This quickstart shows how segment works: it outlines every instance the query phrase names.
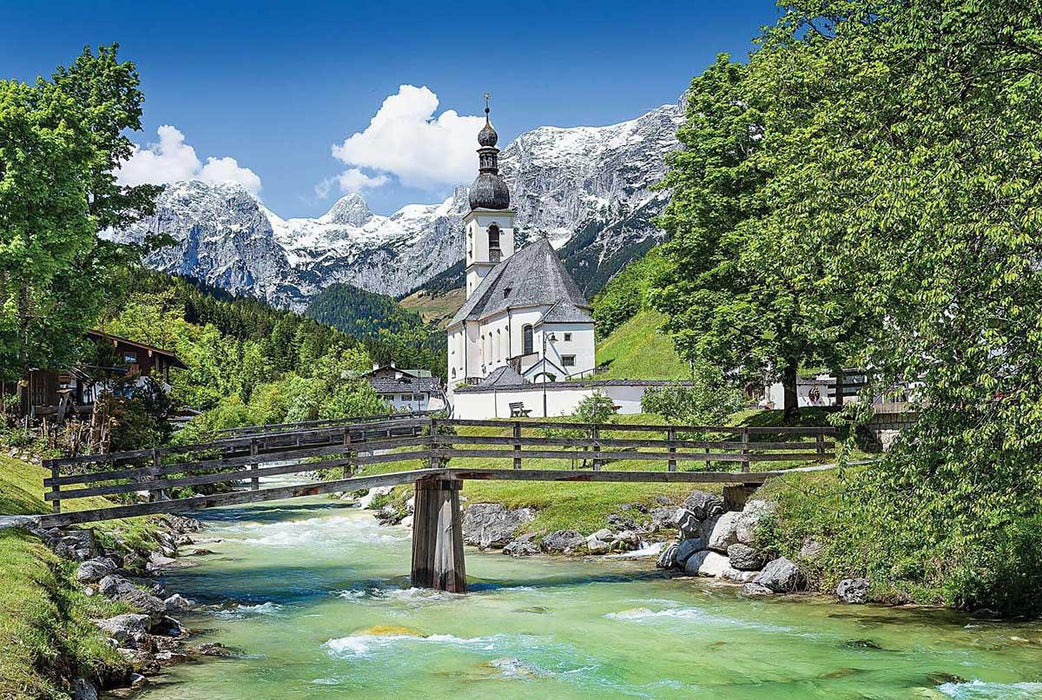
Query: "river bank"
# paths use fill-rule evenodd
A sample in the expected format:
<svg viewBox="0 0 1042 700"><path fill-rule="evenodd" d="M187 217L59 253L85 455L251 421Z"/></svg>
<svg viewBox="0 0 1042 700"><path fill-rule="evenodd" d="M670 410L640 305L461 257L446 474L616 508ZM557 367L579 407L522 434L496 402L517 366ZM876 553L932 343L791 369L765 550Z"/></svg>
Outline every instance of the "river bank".
<svg viewBox="0 0 1042 700"><path fill-rule="evenodd" d="M467 561L472 593L462 597L408 588L409 532L404 526L380 526L371 515L346 502L307 499L200 514L214 554L200 559L197 567L165 573L167 583L204 606L183 619L199 643L220 642L234 655L170 668L142 693L146 698L337 697L379 694L407 697L465 692L470 695L580 697L615 695L680 698L702 691L717 697L1029 697L1042 691L1042 626L977 619L949 611L837 605L820 597L797 596L755 600L739 597L738 588L704 579L672 577L654 567L654 557L512 557L468 548Z"/></svg>

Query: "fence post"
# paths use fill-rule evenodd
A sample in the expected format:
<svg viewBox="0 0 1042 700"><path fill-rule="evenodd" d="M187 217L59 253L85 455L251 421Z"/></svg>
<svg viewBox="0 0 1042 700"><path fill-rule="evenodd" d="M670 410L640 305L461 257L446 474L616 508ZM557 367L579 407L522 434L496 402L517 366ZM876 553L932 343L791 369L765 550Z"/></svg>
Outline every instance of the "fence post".
<svg viewBox="0 0 1042 700"><path fill-rule="evenodd" d="M595 472L600 470L600 461L596 455L600 452L599 431L599 427L595 425L592 429L591 434L592 432L594 455L592 463L592 468Z"/></svg>
<svg viewBox="0 0 1042 700"><path fill-rule="evenodd" d="M518 421L514 423L513 430L514 445L513 446L514 451L513 466L514 470L520 470L522 467L522 461L521 452L522 448L521 441L521 432L522 430L521 423Z"/></svg>
<svg viewBox="0 0 1042 700"><path fill-rule="evenodd" d="M670 426L667 430L667 438L669 445L668 449L670 457L668 463L668 472L674 472L677 470L676 451L676 435L674 426Z"/></svg>
<svg viewBox="0 0 1042 700"><path fill-rule="evenodd" d="M823 462L825 458L825 432L823 428L819 428L817 436L817 452L819 461Z"/></svg>
<svg viewBox="0 0 1042 700"><path fill-rule="evenodd" d="M438 447L437 436L437 423L435 418L430 418L430 432L429 455L429 468L434 469L438 468L439 462L436 452Z"/></svg>
<svg viewBox="0 0 1042 700"><path fill-rule="evenodd" d="M60 486L57 482L60 472L57 460L49 460L50 464L52 482L51 487L51 491L54 495L54 500L52 500L52 513L61 513L60 499L57 497L60 493Z"/></svg>
<svg viewBox="0 0 1042 700"><path fill-rule="evenodd" d="M250 455L255 456L258 454L259 450L257 442L255 439L251 439L250 448ZM250 489L254 491L259 490L259 478L255 476L251 478ZM259 464L253 461L250 465L250 471L255 471L259 468Z"/></svg>
<svg viewBox="0 0 1042 700"><path fill-rule="evenodd" d="M149 476L150 480L156 480L159 476L160 457L158 448L152 448L152 468ZM156 500L162 501L168 499L165 489L160 489L157 491L152 491L150 488L149 493L149 501Z"/></svg>
<svg viewBox="0 0 1042 700"><path fill-rule="evenodd" d="M749 455L749 427L743 427L742 432L742 454L743 458L742 465L742 472L749 472L750 468Z"/></svg>
<svg viewBox="0 0 1042 700"><path fill-rule="evenodd" d="M344 429L343 440L344 446L346 447L345 452L346 462L343 468L343 478L347 479L352 476L352 466L351 461L352 457L351 444L352 441L349 427Z"/></svg>

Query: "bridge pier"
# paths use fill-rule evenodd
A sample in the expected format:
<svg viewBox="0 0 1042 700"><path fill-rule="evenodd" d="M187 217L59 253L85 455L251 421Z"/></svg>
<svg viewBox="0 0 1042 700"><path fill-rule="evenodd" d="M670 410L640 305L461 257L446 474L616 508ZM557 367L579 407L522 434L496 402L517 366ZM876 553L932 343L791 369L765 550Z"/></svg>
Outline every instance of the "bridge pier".
<svg viewBox="0 0 1042 700"><path fill-rule="evenodd" d="M467 589L464 555L462 526L459 503L459 494L462 484L461 480L430 477L415 482L415 495L412 546L412 563L411 582L414 587L441 590L457 593L465 593Z"/></svg>

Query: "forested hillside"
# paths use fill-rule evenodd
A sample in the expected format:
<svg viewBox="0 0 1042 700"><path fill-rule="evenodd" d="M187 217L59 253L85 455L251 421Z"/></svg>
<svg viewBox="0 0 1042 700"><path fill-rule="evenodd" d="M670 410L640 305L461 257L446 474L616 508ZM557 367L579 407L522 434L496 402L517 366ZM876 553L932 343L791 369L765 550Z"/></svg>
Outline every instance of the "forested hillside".
<svg viewBox="0 0 1042 700"><path fill-rule="evenodd" d="M361 340L374 359L382 364L393 361L400 367L410 367L426 369L436 376L444 378L447 366L445 336L439 324L426 322L418 313L407 309L391 297L366 291L344 284L335 284L325 289L313 298L304 315L337 329L350 336Z"/></svg>

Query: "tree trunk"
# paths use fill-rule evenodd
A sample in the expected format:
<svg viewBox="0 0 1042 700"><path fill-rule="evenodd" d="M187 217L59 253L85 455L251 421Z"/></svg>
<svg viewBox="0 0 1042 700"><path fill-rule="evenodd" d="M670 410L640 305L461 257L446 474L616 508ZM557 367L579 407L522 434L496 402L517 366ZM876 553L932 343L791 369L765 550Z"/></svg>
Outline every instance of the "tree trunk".
<svg viewBox="0 0 1042 700"><path fill-rule="evenodd" d="M783 421L788 424L796 422L799 412L797 392L797 367L794 362L784 369L782 379L784 391L784 408Z"/></svg>

